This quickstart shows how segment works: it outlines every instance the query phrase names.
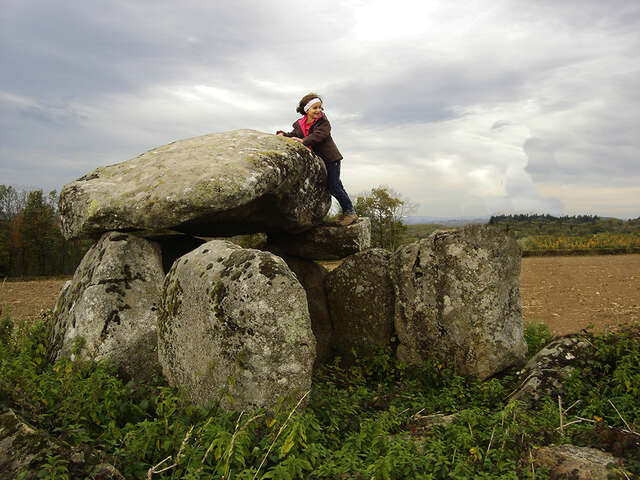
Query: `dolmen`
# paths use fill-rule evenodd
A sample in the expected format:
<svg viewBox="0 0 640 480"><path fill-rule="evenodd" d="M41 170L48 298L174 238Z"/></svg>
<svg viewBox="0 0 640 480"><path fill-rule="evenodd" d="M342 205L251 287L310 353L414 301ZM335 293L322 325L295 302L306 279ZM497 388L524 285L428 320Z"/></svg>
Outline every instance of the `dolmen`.
<svg viewBox="0 0 640 480"><path fill-rule="evenodd" d="M323 223L331 204L323 161L304 146L284 137L244 129L177 141L118 164L101 167L62 188L58 205L65 238L88 237L97 240L59 294L50 330L52 362L61 357L109 361L125 379L144 380L160 374L200 406L218 404L225 409L273 408L283 400L297 402L309 391L314 367L337 358L346 365L380 348L394 348L403 362L419 364L431 356L453 364L462 374L485 378L523 361L526 355L519 292L520 251L516 243L502 232L482 224L454 232L441 232L392 252L370 248L370 221L366 217L345 228ZM228 240L229 236L263 233L267 240L260 248L244 248ZM346 259L331 273L313 260Z"/></svg>

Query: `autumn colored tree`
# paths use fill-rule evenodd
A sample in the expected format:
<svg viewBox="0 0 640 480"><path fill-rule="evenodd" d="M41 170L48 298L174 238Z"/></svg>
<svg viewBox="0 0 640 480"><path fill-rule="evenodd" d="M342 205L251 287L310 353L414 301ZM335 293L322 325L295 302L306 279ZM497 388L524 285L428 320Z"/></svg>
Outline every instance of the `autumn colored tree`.
<svg viewBox="0 0 640 480"><path fill-rule="evenodd" d="M49 275L69 274L73 272L92 242L88 240L65 240L61 233L56 209L57 201L57 192L52 190L46 197L41 190L28 191L18 190L10 186L0 185L0 276Z"/></svg>
<svg viewBox="0 0 640 480"><path fill-rule="evenodd" d="M15 264L21 260L21 256L17 246L21 241L19 233L15 230L21 220L20 215L26 203L26 192L20 191L10 186L0 185L0 275L9 275L14 269Z"/></svg>

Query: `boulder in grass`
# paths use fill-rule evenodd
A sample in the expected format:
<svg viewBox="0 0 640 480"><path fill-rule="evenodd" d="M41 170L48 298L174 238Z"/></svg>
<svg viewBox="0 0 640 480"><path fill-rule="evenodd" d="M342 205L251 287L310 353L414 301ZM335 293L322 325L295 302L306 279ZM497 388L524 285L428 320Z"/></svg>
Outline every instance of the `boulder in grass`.
<svg viewBox="0 0 640 480"><path fill-rule="evenodd" d="M370 247L371 241L371 233L370 218L363 217L347 227L332 225L320 225L302 233L295 235L279 233L268 233L268 249L279 254L294 256L314 260L337 260L364 250Z"/></svg>
<svg viewBox="0 0 640 480"><path fill-rule="evenodd" d="M595 354L595 348L589 339L584 335L576 334L561 337L551 342L530 359L522 370L517 373L521 383L520 387L512 394L511 398L527 402L535 407L547 398L555 399L560 395L564 395L565 391L564 385L574 371L585 361L592 360Z"/></svg>
<svg viewBox="0 0 640 480"><path fill-rule="evenodd" d="M65 460L68 478L87 478L105 480L124 480L124 476L111 464L98 463L103 455L99 455L83 446L72 448L43 431L35 428L28 424L11 410L0 415L0 480L12 480L19 478L26 480L36 480L43 477L37 473L46 471L47 455L56 455Z"/></svg>
<svg viewBox="0 0 640 480"><path fill-rule="evenodd" d="M312 331L305 292L294 274L282 259L268 252L242 248L228 241L211 240L177 260L165 279L158 333L158 352L163 371L170 384L183 390L194 403L205 406L219 401L222 408L232 410L275 407L281 398L297 402L310 387L312 368L315 358L316 342Z"/></svg>
<svg viewBox="0 0 640 480"><path fill-rule="evenodd" d="M349 256L342 264L328 274L325 282L330 313L334 330L334 347L347 365L354 360L352 350L359 356L371 356L376 348L389 346L393 334L394 308L394 291L390 275L391 253L383 249L375 248Z"/></svg>
<svg viewBox="0 0 640 480"><path fill-rule="evenodd" d="M238 130L182 140L151 150L128 161L100 168L65 186L60 193L59 208L63 233L66 238L100 234L106 231L139 230L147 232L170 230L201 236L229 235L269 231L300 232L319 224L330 207L330 197L326 184L326 169L322 160L305 147L285 137L248 130Z"/></svg>
<svg viewBox="0 0 640 480"><path fill-rule="evenodd" d="M108 232L85 254L71 281L66 283L59 295L53 315L53 322L50 333L52 359L64 357L107 360L116 366L123 376L142 380L151 378L159 372L156 348L157 344L157 318L162 284L164 277L160 248L155 244L131 234Z"/></svg>
<svg viewBox="0 0 640 480"><path fill-rule="evenodd" d="M519 287L521 252L516 242L502 231L486 225L473 225L454 232L436 232L427 238L400 248L395 252L393 262L393 279L396 296L395 305L395 327L399 342L398 357L408 363L420 363L430 356L454 365L459 373L485 379L505 368L523 363L527 354L522 318Z"/></svg>
<svg viewBox="0 0 640 480"><path fill-rule="evenodd" d="M623 462L609 453L592 448L566 444L564 445L556 445L535 449L533 455L533 461L537 467L546 467L549 472L549 478L553 480L560 480L565 479L580 480L622 479L630 477L623 472Z"/></svg>

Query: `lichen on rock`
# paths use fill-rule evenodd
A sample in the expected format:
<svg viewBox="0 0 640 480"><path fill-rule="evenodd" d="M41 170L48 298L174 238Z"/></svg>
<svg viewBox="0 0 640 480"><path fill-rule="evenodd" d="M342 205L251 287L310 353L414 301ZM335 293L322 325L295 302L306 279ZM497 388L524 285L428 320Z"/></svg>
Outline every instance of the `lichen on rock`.
<svg viewBox="0 0 640 480"><path fill-rule="evenodd" d="M50 332L51 358L56 359L63 356L96 360L107 360L116 366L122 375L128 378L149 379L159 372L156 349L157 341L157 315L164 272L159 246L131 234L116 232L108 232L86 253L72 280L64 285L57 300Z"/></svg>
<svg viewBox="0 0 640 480"><path fill-rule="evenodd" d="M192 401L201 405L210 405L219 401L222 407L229 410L275 406L281 398L297 400L310 388L312 367L315 359L316 342L313 334L304 290L284 261L271 253L242 248L228 241L212 240L177 260L165 280L159 327L159 358L164 373L170 384L183 389Z"/></svg>
<svg viewBox="0 0 640 480"><path fill-rule="evenodd" d="M454 232L435 232L427 238L399 248L394 254L392 275L396 297L394 323L400 344L397 351L400 359L409 363L422 363L427 357L434 357L454 365L459 373L484 379L510 366L523 363L527 352L520 305L519 278L521 255L517 243L498 229L483 225L473 225Z"/></svg>
<svg viewBox="0 0 640 480"><path fill-rule="evenodd" d="M329 308L334 330L334 347L347 365L354 360L353 350L359 356L370 356L375 353L376 347L389 347L394 329L393 323L394 307L394 292L390 274L391 253L383 249L374 248L347 257L341 265L329 273L325 281Z"/></svg>
<svg viewBox="0 0 640 480"><path fill-rule="evenodd" d="M154 232L168 229L189 234L211 236L271 231L300 232L319 224L330 207L330 197L326 184L326 169L322 160L305 147L278 136L249 130L238 130L181 140L154 149L125 162L103 167L65 186L60 194L59 207L63 234L68 238L100 234L106 231L118 230Z"/></svg>
<svg viewBox="0 0 640 480"><path fill-rule="evenodd" d="M586 336L579 334L574 334L561 337L551 342L530 359L527 363L518 373L521 384L517 390L511 394L511 398L528 403L532 406L537 406L546 399L554 400L565 393L565 384L575 370L595 355L595 348Z"/></svg>

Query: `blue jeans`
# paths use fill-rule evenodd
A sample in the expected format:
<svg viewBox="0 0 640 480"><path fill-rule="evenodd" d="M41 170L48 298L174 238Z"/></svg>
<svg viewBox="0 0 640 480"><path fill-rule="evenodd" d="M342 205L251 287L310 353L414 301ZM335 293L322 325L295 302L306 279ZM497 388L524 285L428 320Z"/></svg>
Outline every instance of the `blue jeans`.
<svg viewBox="0 0 640 480"><path fill-rule="evenodd" d="M335 197L339 203L344 214L351 214L355 213L351 200L346 192L340 179L340 167L341 161L340 160L333 162L326 162L328 189L331 195Z"/></svg>

